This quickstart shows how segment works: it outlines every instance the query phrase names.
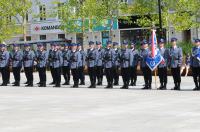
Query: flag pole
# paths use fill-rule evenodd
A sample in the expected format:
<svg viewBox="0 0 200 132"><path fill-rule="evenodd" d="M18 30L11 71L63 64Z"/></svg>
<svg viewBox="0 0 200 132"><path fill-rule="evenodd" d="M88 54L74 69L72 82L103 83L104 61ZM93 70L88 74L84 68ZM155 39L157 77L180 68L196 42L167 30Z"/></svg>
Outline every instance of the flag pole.
<svg viewBox="0 0 200 132"><path fill-rule="evenodd" d="M155 73L154 71L155 75L154 77L155 79L155 89L157 89L157 69L155 69Z"/></svg>

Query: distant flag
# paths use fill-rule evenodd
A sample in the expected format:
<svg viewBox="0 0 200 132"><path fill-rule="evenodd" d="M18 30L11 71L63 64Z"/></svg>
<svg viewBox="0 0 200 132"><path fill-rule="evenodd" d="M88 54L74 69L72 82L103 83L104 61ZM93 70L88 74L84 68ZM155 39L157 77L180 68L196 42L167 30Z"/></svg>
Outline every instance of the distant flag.
<svg viewBox="0 0 200 132"><path fill-rule="evenodd" d="M154 71L161 62L162 62L163 58L160 54L157 48L157 41L156 34L156 30L152 30L152 37L151 50L151 54L150 56L146 58L146 63L151 70Z"/></svg>
<svg viewBox="0 0 200 132"><path fill-rule="evenodd" d="M151 51L152 57L153 59L156 55L157 41L156 34L156 30L152 30L152 41L151 48L152 48Z"/></svg>

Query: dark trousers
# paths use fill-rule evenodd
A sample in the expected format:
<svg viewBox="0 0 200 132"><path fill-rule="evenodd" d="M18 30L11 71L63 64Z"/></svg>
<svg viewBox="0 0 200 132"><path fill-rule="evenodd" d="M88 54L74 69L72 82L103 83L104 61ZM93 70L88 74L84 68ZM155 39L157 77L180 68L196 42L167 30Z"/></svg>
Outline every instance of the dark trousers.
<svg viewBox="0 0 200 132"><path fill-rule="evenodd" d="M0 71L2 75L3 84L8 84L9 80L9 75L10 71L9 73L9 67L2 67L1 66Z"/></svg>
<svg viewBox="0 0 200 132"><path fill-rule="evenodd" d="M78 86L79 78L79 74L78 69L71 69L72 74L74 83L74 86Z"/></svg>
<svg viewBox="0 0 200 132"><path fill-rule="evenodd" d="M96 71L96 75L98 83L102 83L103 79L103 66L97 66Z"/></svg>
<svg viewBox="0 0 200 132"><path fill-rule="evenodd" d="M137 79L137 66L133 66L135 67L130 67L130 76L131 84L136 83Z"/></svg>
<svg viewBox="0 0 200 132"><path fill-rule="evenodd" d="M58 86L60 86L61 80L61 67L57 67L59 68L53 68L54 73L53 77L54 76L55 85Z"/></svg>
<svg viewBox="0 0 200 132"><path fill-rule="evenodd" d="M31 83L33 83L33 67L24 67L25 75L27 79L28 84Z"/></svg>
<svg viewBox="0 0 200 132"><path fill-rule="evenodd" d="M53 81L54 84L55 82L55 72L53 67L51 66L50 65L50 70Z"/></svg>
<svg viewBox="0 0 200 132"><path fill-rule="evenodd" d="M121 68L121 73L123 82L125 87L128 87L130 79L130 68Z"/></svg>
<svg viewBox="0 0 200 132"><path fill-rule="evenodd" d="M158 68L158 74L160 81L160 82L162 86L167 84L167 67L162 67L164 68Z"/></svg>
<svg viewBox="0 0 200 132"><path fill-rule="evenodd" d="M12 67L14 77L15 81L15 83L19 83L20 81L20 77L21 67Z"/></svg>
<svg viewBox="0 0 200 132"><path fill-rule="evenodd" d="M39 78L41 83L46 83L46 67L40 67L42 68L37 68L39 73Z"/></svg>
<svg viewBox="0 0 200 132"><path fill-rule="evenodd" d="M6 70L7 70L7 78L9 84L10 81L10 70L9 65Z"/></svg>
<svg viewBox="0 0 200 132"><path fill-rule="evenodd" d="M113 67L113 74L114 84L118 84L119 82L119 66L115 66L117 67Z"/></svg>
<svg viewBox="0 0 200 132"><path fill-rule="evenodd" d="M171 68L171 72L173 77L174 83L176 85L180 85L181 81L180 68L181 67L176 67L178 68Z"/></svg>
<svg viewBox="0 0 200 132"><path fill-rule="evenodd" d="M144 78L145 83L145 87L151 87L152 81L152 73L149 67L143 67L142 70Z"/></svg>
<svg viewBox="0 0 200 132"><path fill-rule="evenodd" d="M88 67L88 72L91 84L93 87L96 83L96 67Z"/></svg>
<svg viewBox="0 0 200 132"><path fill-rule="evenodd" d="M200 89L200 67L192 67L193 77L193 78L196 88Z"/></svg>
<svg viewBox="0 0 200 132"><path fill-rule="evenodd" d="M79 78L82 84L83 83L85 82L84 67L83 66L82 66L78 68L79 76Z"/></svg>
<svg viewBox="0 0 200 132"><path fill-rule="evenodd" d="M112 86L113 84L113 68L105 68L105 73L108 85L108 86Z"/></svg>
<svg viewBox="0 0 200 132"><path fill-rule="evenodd" d="M68 66L63 66L62 69L62 73L66 83L69 83L70 81L70 67Z"/></svg>

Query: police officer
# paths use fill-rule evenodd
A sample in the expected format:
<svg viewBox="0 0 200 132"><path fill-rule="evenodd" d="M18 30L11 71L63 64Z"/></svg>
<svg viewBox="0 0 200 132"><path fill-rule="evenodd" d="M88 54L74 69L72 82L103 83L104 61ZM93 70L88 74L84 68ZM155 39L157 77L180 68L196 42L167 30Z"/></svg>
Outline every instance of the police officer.
<svg viewBox="0 0 200 132"><path fill-rule="evenodd" d="M96 51L94 43L95 42L91 41L89 43L89 49L87 50L86 63L87 61L88 72L91 84L88 88L96 88L96 71L97 55L97 49Z"/></svg>
<svg viewBox="0 0 200 132"><path fill-rule="evenodd" d="M53 82L50 83L50 85L54 85L55 83L55 72L53 66L52 68L53 63L53 59L51 58L53 58L53 54L54 48L54 46L55 48L54 43L51 43L50 45L51 47L48 54L48 63L50 70L53 81Z"/></svg>
<svg viewBox="0 0 200 132"><path fill-rule="evenodd" d="M67 44L64 44L64 48L62 52L63 62L62 70L63 76L65 80L65 84L64 82L63 85L70 85L70 56L71 50L68 49L69 43L65 43Z"/></svg>
<svg viewBox="0 0 200 132"><path fill-rule="evenodd" d="M52 66L54 73L53 77L54 75L55 86L53 87L60 87L61 79L61 68L63 64L63 60L62 53L59 48L59 44L58 43L54 43L54 50L52 52L52 56L53 54L52 59Z"/></svg>
<svg viewBox="0 0 200 132"><path fill-rule="evenodd" d="M131 51L130 66L130 81L131 81L130 85L132 86L136 86L137 76L137 67L139 59L139 53L137 49L135 48L135 44L136 44L133 40L131 43Z"/></svg>
<svg viewBox="0 0 200 132"><path fill-rule="evenodd" d="M78 69L79 73L80 85L85 85L85 79L84 70L86 63L85 61L86 57L86 53L82 48L81 44L79 42L77 45L78 52L79 50L81 57L81 62L79 64L79 68Z"/></svg>
<svg viewBox="0 0 200 132"><path fill-rule="evenodd" d="M123 81L123 87L122 85L121 89L127 89L129 88L130 74L130 66L131 52L129 48L128 50L128 42L124 41L123 44L120 56L120 61L121 73Z"/></svg>
<svg viewBox="0 0 200 132"><path fill-rule="evenodd" d="M2 75L3 84L2 82L1 86L7 86L9 80L8 76L9 72L8 69L9 71L9 66L8 68L9 64L9 61L10 57L9 53L6 49L6 45L4 44L0 44L0 71Z"/></svg>
<svg viewBox="0 0 200 132"><path fill-rule="evenodd" d="M200 39L195 39L194 46L192 49L192 55L190 59L191 59L190 64L192 69L194 84L195 82L195 88L192 90L196 91L194 90L200 90L200 60L198 59L200 52Z"/></svg>
<svg viewBox="0 0 200 132"><path fill-rule="evenodd" d="M166 90L167 88L166 89L167 83L167 67L168 53L169 53L168 49L166 49L164 45L165 45L165 40L161 38L159 42L159 50L160 54L163 58L163 59L159 65L158 66L158 74L160 81L161 87L160 85L159 90Z"/></svg>
<svg viewBox="0 0 200 132"><path fill-rule="evenodd" d="M81 61L81 56L80 52L78 52L77 48L77 44L73 43L71 45L70 60L70 68L72 73L74 84L72 87L73 88L78 88L79 86L79 73L78 68L79 64Z"/></svg>
<svg viewBox="0 0 200 132"><path fill-rule="evenodd" d="M38 43L37 45L38 49L36 52L36 59L35 57L37 64L37 69L39 73L39 77L40 81L39 87L46 87L46 69L48 57L48 52L44 49L44 45L42 43Z"/></svg>
<svg viewBox="0 0 200 132"><path fill-rule="evenodd" d="M97 62L96 73L97 81L97 85L102 85L103 77L103 68L104 70L103 65L103 60L104 48L103 50L102 45L100 41L98 41L96 42L97 56Z"/></svg>
<svg viewBox="0 0 200 132"><path fill-rule="evenodd" d="M120 60L119 59L120 55L120 51L121 51L118 47L119 43L118 45L118 42L113 42L113 47L114 53L113 58L114 58L113 73L114 85L119 85L119 74Z"/></svg>
<svg viewBox="0 0 200 132"><path fill-rule="evenodd" d="M168 60L169 59L168 63L170 68L171 68L171 72L172 74L175 86L173 89L174 90L180 90L181 78L180 72L180 68L182 64L183 53L182 52L182 48L177 46L177 38L172 38L171 41L172 46L170 47L169 52L169 56Z"/></svg>
<svg viewBox="0 0 200 132"><path fill-rule="evenodd" d="M113 88L113 74L114 58L114 54L115 54L113 49L111 49L112 43L113 42L109 41L107 43L107 47L105 49L103 59L105 71L107 82L107 86L104 88Z"/></svg>
<svg viewBox="0 0 200 132"><path fill-rule="evenodd" d="M145 40L143 40L141 44L142 46L142 48L139 55L140 55L140 65L144 78L145 84L144 88L141 89L151 89L152 79L152 73L150 69L147 65L146 62L146 58L150 55L150 51L148 47L148 42Z"/></svg>
<svg viewBox="0 0 200 132"><path fill-rule="evenodd" d="M35 54L33 50L31 50L30 45L31 44L24 44L24 48L25 48L23 52L23 63L26 79L27 77L27 82L25 86L30 87L34 86L33 85L33 70L34 66Z"/></svg>
<svg viewBox="0 0 200 132"><path fill-rule="evenodd" d="M19 45L17 44L13 44L13 49L11 53L11 56L12 68L15 81L13 86L20 86L20 74L22 66L23 52L19 49Z"/></svg>

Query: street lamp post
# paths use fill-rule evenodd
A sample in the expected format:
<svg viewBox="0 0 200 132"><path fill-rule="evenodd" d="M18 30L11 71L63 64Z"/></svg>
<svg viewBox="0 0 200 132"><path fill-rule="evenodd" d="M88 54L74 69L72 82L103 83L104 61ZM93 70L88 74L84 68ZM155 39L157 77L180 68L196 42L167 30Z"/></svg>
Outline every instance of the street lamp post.
<svg viewBox="0 0 200 132"><path fill-rule="evenodd" d="M162 20L161 7L161 0L158 0L158 4L159 14L159 27L160 33L159 31L160 35L162 31ZM162 35L161 36L162 38Z"/></svg>

